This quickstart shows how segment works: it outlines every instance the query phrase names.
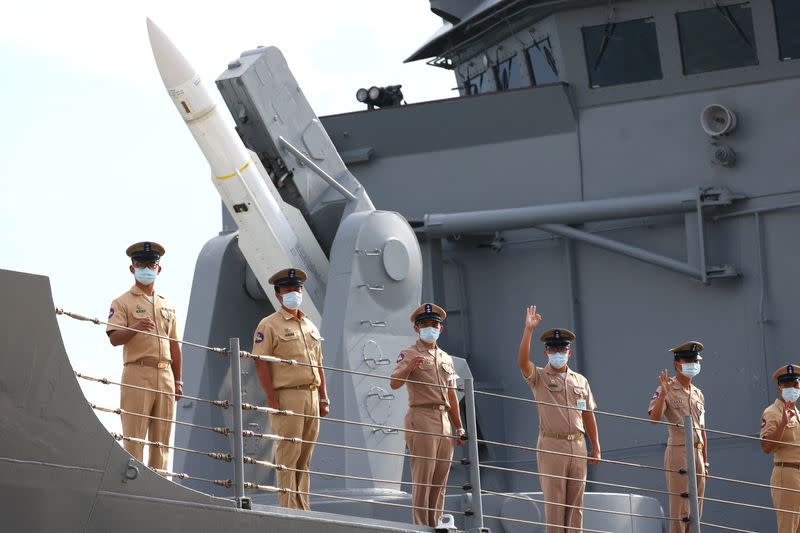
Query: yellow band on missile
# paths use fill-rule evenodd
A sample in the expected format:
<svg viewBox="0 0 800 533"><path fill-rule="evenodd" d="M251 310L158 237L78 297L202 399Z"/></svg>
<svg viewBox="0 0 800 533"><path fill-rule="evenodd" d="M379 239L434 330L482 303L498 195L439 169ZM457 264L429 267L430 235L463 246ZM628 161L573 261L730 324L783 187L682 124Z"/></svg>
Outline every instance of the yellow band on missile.
<svg viewBox="0 0 800 533"><path fill-rule="evenodd" d="M240 168L239 167L238 171L227 175L221 176L217 176L216 179L223 180L225 180L233 177L245 170L252 162L251 158L247 163Z"/></svg>

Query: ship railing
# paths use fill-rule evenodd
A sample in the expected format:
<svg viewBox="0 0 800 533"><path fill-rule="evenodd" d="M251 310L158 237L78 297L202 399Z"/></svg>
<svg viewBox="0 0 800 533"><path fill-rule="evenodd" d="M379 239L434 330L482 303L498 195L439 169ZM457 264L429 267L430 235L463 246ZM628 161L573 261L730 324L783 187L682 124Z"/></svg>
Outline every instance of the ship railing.
<svg viewBox="0 0 800 533"><path fill-rule="evenodd" d="M279 364L314 367L329 371L408 383L424 383L415 380L394 378L387 375L301 362L268 355L255 355L239 349L239 339L231 339L228 348L214 347L126 327L112 325L116 328L129 330L199 348L229 358L231 365L231 398L227 400L202 398L183 394L183 398L207 403L223 409L233 408L234 427L213 427L129 412L119 408L104 407L89 403L92 408L101 412L138 416L159 420L229 436L231 440L231 453L195 450L114 433L112 438L150 446L168 448L233 463L234 475L232 480L212 480L189 474L153 469L161 475L186 480L194 480L234 489L234 499L240 507L249 508L249 499L245 495L245 489L271 493L290 492L323 498L414 509L412 505L375 498L362 498L323 493L297 491L245 481L243 475L244 464L279 470L291 470L311 475L371 482L379 485L383 484L419 486L423 484L312 470L301 470L243 455L243 442L246 437L298 443L310 442L302 439L243 430L241 419L243 410L257 411L265 414L311 418L330 423L370 427L378 430L424 434L458 439L459 437L381 424L296 413L289 410L252 405L241 401L241 376L240 359L245 358ZM648 418L594 409L594 414L638 422L671 426L686 430L687 469L671 470L659 466L602 458L597 462L633 468L676 473L688 476L688 492L676 493L660 489L570 477L483 463L479 460L478 445L495 446L524 451L586 459L585 455L570 454L522 444L508 443L478 438L475 416L475 396L483 396L565 409L584 410L578 407L564 406L538 400L473 389L473 380L466 377L456 389L464 393L467 415L465 422L468 433L461 438L465 441L466 457L460 461L430 458L412 454L315 441L314 445L371 453L449 462L453 465L463 465L469 468L468 482L463 485L446 485L448 489L471 493L470 508L462 511L445 510L446 513L464 516L471 531L482 531L484 519L575 529L565 525L486 514L482 510L482 495L500 496L511 499L645 519L688 522L692 532L699 532L701 526L744 533L756 533L750 530L700 520L697 504L693 503L689 517L677 518L564 504L518 494L481 488L481 470L491 470L522 475L556 478L632 491L682 497L697 502L698 495L695 472L692 419L687 416L683 422L654 421ZM701 501L790 514L800 514L800 511L704 496ZM704 473L705 478L731 483L780 491L800 492L796 489ZM174 393L129 384L75 372L77 378L104 384L149 391L157 394L174 395ZM733 432L703 427L706 432L735 438L778 443L784 446L798 445ZM57 314L100 325L111 325L104 321L56 308ZM583 527L579 529L591 533L605 533ZM449 389L453 385L432 385Z"/></svg>

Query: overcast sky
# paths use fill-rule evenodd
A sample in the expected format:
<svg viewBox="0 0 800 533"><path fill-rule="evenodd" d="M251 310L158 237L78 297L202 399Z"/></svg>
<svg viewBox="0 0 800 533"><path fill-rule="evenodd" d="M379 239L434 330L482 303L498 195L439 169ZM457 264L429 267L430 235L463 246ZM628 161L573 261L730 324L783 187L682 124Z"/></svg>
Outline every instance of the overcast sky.
<svg viewBox="0 0 800 533"><path fill-rule="evenodd" d="M168 34L205 80L212 82L240 52L265 44L279 47L318 116L363 109L353 96L359 87L401 83L408 103L455 96L453 73L420 63L402 64L442 23L429 9L429 1L297 0L230 1L214 3L143 0L129 3L78 0L17 3L5 7L0 22L0 145L4 188L0 198L0 268L49 276L56 306L105 320L111 300L129 288L133 281L124 251L133 241L159 241L167 250L156 288L176 305L183 331L196 258L203 244L221 230L221 202L210 180L207 163L166 93L152 57L144 21L148 15ZM121 349L111 347L101 327L59 317L64 342L75 370L117 380L121 372ZM110 386L94 385L83 388L91 401L117 408L118 391ZM117 416L101 417L109 428L119 428ZM200 5L218 7L199 10Z"/></svg>

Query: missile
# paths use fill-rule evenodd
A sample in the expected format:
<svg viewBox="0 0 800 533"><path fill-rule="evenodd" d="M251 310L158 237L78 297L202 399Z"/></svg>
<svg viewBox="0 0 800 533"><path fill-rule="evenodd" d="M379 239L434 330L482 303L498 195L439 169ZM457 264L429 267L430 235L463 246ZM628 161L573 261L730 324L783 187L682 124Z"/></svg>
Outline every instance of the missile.
<svg viewBox="0 0 800 533"><path fill-rule="evenodd" d="M269 179L264 179L253 156L243 143L230 122L225 120L212 94L191 65L161 29L148 18L147 26L150 43L157 67L169 95L207 160L211 169L212 181L239 229L239 248L276 309L280 306L271 287L266 286L266 280L275 272L283 268L300 267L308 273L303 310L315 323L320 324L322 306L324 301L328 262L321 248L309 230L297 232L298 224L307 225L295 208L284 203ZM297 233L303 233L304 239L299 238Z"/></svg>

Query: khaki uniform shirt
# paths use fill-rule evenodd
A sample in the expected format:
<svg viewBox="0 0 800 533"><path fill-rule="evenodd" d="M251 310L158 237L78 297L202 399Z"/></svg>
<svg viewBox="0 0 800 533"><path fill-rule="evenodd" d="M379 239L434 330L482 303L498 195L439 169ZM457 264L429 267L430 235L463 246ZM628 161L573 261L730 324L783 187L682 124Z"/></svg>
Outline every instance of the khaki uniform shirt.
<svg viewBox="0 0 800 533"><path fill-rule="evenodd" d="M783 399L779 398L764 410L761 421L760 437L763 438L774 430L780 423L786 405ZM800 446L793 446L777 445L773 452L774 454L774 462L800 462ZM800 444L800 424L797 417L789 419L780 440L787 443ZM794 411L798 412L796 406Z"/></svg>
<svg viewBox="0 0 800 533"><path fill-rule="evenodd" d="M178 340L178 332L175 308L161 295L154 293L152 304L135 284L131 289L114 300L111 304L108 321L107 332L120 329L115 325L129 327L140 320L148 317L154 322L156 330L150 332ZM123 363L132 363L146 357L171 362L170 340L137 333L123 346Z"/></svg>
<svg viewBox="0 0 800 533"><path fill-rule="evenodd" d="M252 353L256 355L268 355L314 365L321 365L323 358L321 344L323 339L315 325L300 311L298 317L282 308L261 320L255 332ZM276 389L314 384L316 387L321 384L319 368L303 365L291 366L284 363L269 363L272 385Z"/></svg>
<svg viewBox="0 0 800 533"><path fill-rule="evenodd" d="M691 415L694 428L694 443L703 442L701 428L705 428L705 418L704 395L700 389L691 384L689 391L685 390L677 378L668 390L664 403L663 417L671 424L682 423L684 416ZM685 445L683 428L668 425L668 440L667 445ZM651 398L648 409L649 414L652 410L661 393L659 387Z"/></svg>
<svg viewBox="0 0 800 533"><path fill-rule="evenodd" d="M434 405L444 405L450 407L448 391L447 387L454 388L456 379L455 368L452 358L440 348L428 349L418 340L415 344L401 351L391 375L394 379L405 375L409 367L417 357L423 357L423 363L413 369L406 379L439 385L443 387L432 387L417 383L407 383L409 406Z"/></svg>
<svg viewBox="0 0 800 533"><path fill-rule="evenodd" d="M577 407L590 412L597 408L587 379L582 375L567 368L566 372L558 372L548 364L544 367L535 367L533 372L526 380L532 389L535 400L571 407ZM585 433L581 409L567 409L546 405L539 404L537 407L540 431L564 434Z"/></svg>

